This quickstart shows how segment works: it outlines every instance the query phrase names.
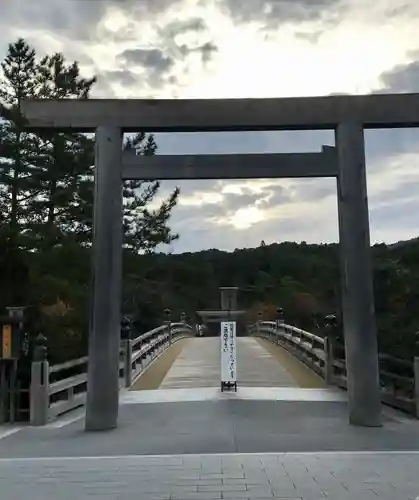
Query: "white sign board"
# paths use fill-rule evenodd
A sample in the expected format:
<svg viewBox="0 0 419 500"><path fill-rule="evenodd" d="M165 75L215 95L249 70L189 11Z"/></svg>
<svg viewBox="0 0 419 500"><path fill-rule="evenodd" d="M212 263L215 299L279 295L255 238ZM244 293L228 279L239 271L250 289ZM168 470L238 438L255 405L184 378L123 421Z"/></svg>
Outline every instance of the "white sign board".
<svg viewBox="0 0 419 500"><path fill-rule="evenodd" d="M237 377L236 341L236 322L221 322L221 382L233 384L236 383Z"/></svg>

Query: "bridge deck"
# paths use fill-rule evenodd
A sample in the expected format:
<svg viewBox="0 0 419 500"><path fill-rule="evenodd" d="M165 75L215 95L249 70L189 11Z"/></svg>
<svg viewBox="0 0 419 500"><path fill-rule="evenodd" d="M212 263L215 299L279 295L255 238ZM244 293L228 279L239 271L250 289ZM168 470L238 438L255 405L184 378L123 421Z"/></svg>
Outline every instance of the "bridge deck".
<svg viewBox="0 0 419 500"><path fill-rule="evenodd" d="M188 341L163 380L159 388L163 389L196 388L203 387L218 387L220 383L220 340L216 338L195 338ZM254 338L237 338L237 371L238 385L242 386L271 387L296 387L297 383L290 373Z"/></svg>

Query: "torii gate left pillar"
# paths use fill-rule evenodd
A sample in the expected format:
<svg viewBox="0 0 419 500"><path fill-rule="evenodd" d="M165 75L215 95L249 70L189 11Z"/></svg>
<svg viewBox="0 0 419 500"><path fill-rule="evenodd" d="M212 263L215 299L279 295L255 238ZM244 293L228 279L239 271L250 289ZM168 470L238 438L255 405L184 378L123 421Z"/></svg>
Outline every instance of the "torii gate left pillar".
<svg viewBox="0 0 419 500"><path fill-rule="evenodd" d="M123 208L122 199L122 130L117 126L101 126L96 129L95 162L95 181L93 227L92 287L90 310L88 380L86 415L86 430L97 431L111 429L117 427L119 395L119 371L122 257L123 232L122 227Z"/></svg>

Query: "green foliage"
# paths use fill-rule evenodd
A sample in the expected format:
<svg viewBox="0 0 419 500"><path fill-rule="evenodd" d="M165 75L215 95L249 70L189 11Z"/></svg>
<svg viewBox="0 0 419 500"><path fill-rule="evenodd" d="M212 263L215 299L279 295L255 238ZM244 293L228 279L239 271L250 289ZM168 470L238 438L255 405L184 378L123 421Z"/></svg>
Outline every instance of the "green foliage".
<svg viewBox="0 0 419 500"><path fill-rule="evenodd" d="M34 193L30 193L31 176L33 168L30 158L38 150L38 142L33 136L24 131L23 122L20 112L21 100L26 96L30 97L35 95L36 64L35 57L35 51L20 38L16 43L10 44L8 53L1 65L3 76L0 82L0 118L4 118L0 122L0 201L2 228L0 235L3 242L7 241L12 247L18 243L18 238L25 235L21 227L24 220L28 219L27 202Z"/></svg>
<svg viewBox="0 0 419 500"><path fill-rule="evenodd" d="M158 300L160 311L165 307L169 307L177 318L184 309L192 319L198 309L219 308L219 286L240 286L239 298L240 306L248 310L254 321L258 311L263 311L265 319L274 319L276 308L281 306L285 312L285 322L322 334L322 320L326 314L336 313L340 317L340 287L339 250L337 245L311 245L285 242L281 244L263 245L255 249L237 249L231 253L214 250L176 255L137 256L138 262L133 268L141 269L142 296L145 301ZM419 299L419 265L416 256L419 251L419 241L413 241L397 248L380 245L373 247L375 297L380 351L400 357L411 358L415 351L415 332L419 331L419 316L416 309ZM151 289L155 292L155 297L146 298ZM136 303L142 303L140 294Z"/></svg>
<svg viewBox="0 0 419 500"><path fill-rule="evenodd" d="M147 253L153 252L158 245L162 243L169 244L178 238L178 234L173 234L167 226L172 210L178 201L179 189L175 189L168 199L161 203L158 208L151 210L147 207L155 197L160 187L160 183L156 181L152 183L134 180L124 182L124 210L125 246L136 252L143 251ZM131 150L132 154L150 156L158 149L153 136L147 136L143 133L138 133L135 137L127 139L124 146L126 152Z"/></svg>
<svg viewBox="0 0 419 500"><path fill-rule="evenodd" d="M52 341L51 353L54 359L63 359L85 350L88 318L90 275L90 248L92 237L94 178L94 139L83 134L48 131L29 133L25 128L25 120L21 113L21 100L32 97L61 99L65 98L88 99L97 79L82 77L78 62L67 62L62 54L56 52L37 60L35 51L25 40L19 39L8 47L8 52L1 65L0 82L0 312L8 305L31 305L37 310L37 325ZM147 183L135 181L123 185L125 244L128 253L134 255L140 252L151 253L160 243L169 243L178 237L169 230L168 222L180 192L176 189L165 201L154 203L160 187L159 182ZM153 155L157 148L153 135L138 134L127 139L123 146L136 154Z"/></svg>

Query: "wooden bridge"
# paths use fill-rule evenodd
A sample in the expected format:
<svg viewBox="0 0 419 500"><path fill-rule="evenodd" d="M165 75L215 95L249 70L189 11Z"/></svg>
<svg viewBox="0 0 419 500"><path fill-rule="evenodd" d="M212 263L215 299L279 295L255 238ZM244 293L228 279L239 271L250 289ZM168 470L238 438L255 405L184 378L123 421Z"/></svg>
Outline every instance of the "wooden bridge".
<svg viewBox="0 0 419 500"><path fill-rule="evenodd" d="M342 389L346 389L346 372L345 361L337 356L330 339L321 337L293 326L270 321L260 321L248 327L248 337L237 338L238 376L238 388L302 388L321 389L322 398L329 391L333 400L338 390L344 398ZM194 394L198 388L220 388L220 338L196 338L194 328L184 322L164 324L135 338L121 341L119 373L121 390L131 389L135 391L187 389ZM53 419L85 404L87 391L87 356L58 365L49 366L48 361L33 362L30 395L30 420L33 425L45 425ZM390 359L392 366L402 365L410 375L400 375L381 367L382 402L419 417L419 358L412 363L381 355L382 365ZM70 370L74 373L75 368L80 372L75 375L65 376Z"/></svg>

